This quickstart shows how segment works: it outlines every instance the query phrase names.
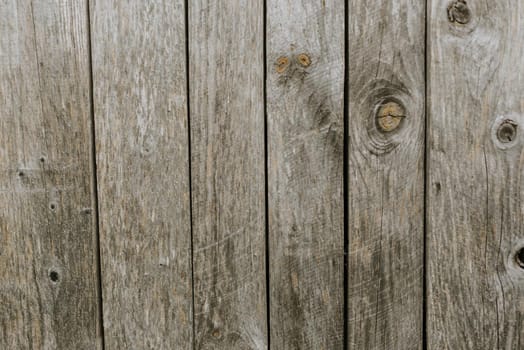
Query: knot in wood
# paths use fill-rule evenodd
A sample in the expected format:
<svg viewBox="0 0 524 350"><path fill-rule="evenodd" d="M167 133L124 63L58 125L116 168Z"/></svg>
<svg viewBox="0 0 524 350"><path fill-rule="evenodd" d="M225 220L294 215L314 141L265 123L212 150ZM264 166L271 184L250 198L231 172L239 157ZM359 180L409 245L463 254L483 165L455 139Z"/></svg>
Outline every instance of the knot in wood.
<svg viewBox="0 0 524 350"><path fill-rule="evenodd" d="M278 58L276 62L276 69L277 73L281 74L288 68L289 64L289 60L287 57L283 56L282 56Z"/></svg>
<svg viewBox="0 0 524 350"><path fill-rule="evenodd" d="M517 123L512 120L507 120L503 121L500 125L497 130L497 136L498 140L502 143L510 143L515 140L515 139L517 135Z"/></svg>
<svg viewBox="0 0 524 350"><path fill-rule="evenodd" d="M403 107L398 103L394 101L390 101L380 105L376 115L378 127L384 132L390 132L398 128L403 118L405 118L405 111Z"/></svg>
<svg viewBox="0 0 524 350"><path fill-rule="evenodd" d="M311 65L311 60L309 56L307 54L303 53L297 56L297 60L300 65L304 67L307 67Z"/></svg>
<svg viewBox="0 0 524 350"><path fill-rule="evenodd" d="M466 0L456 0L449 4L447 10L448 14L448 18L450 22L455 22L461 24L466 24L470 22L471 16L471 12L467 4Z"/></svg>
<svg viewBox="0 0 524 350"><path fill-rule="evenodd" d="M58 272L57 272L53 270L52 269L49 273L49 277L51 281L56 283L57 282L59 281L59 276Z"/></svg>
<svg viewBox="0 0 524 350"><path fill-rule="evenodd" d="M518 266L522 269L524 269L524 247L518 250L515 255L515 261Z"/></svg>

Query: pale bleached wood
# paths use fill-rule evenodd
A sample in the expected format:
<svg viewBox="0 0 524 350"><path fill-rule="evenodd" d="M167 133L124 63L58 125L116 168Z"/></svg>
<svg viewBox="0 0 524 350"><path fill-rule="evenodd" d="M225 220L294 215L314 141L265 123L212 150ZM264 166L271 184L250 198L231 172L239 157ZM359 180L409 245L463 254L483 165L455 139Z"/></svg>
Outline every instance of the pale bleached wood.
<svg viewBox="0 0 524 350"><path fill-rule="evenodd" d="M126 1L94 0L91 9L95 114L97 145L98 176L105 341L107 349L192 349L192 308L190 215L187 107L186 89L185 22L184 1Z"/></svg>
<svg viewBox="0 0 524 350"><path fill-rule="evenodd" d="M343 197L344 113L344 3L340 1L288 1L268 0L267 5L267 83L269 216L270 308L271 346L276 349L342 349L344 340L344 201Z"/></svg>
<svg viewBox="0 0 524 350"><path fill-rule="evenodd" d="M195 349L267 349L265 258L264 150L263 78L263 1L241 0L230 1L214 0L199 0L189 2L189 46L191 150L192 182L195 312Z"/></svg>
<svg viewBox="0 0 524 350"><path fill-rule="evenodd" d="M91 152L91 137L87 1L45 1L9 0L0 2L0 263L0 349L100 349L101 342L98 303L97 261L93 175Z"/></svg>
<svg viewBox="0 0 524 350"><path fill-rule="evenodd" d="M524 246L524 200L523 153L524 101L522 91L524 84L524 2L519 0L499 1L476 1L458 2L448 10L448 2L429 0L429 50L428 63L429 73L428 206L427 214L428 308L428 349L524 349L524 271L514 261L515 251ZM517 132L510 143L501 143L496 136L498 125L504 119L514 120Z"/></svg>
<svg viewBox="0 0 524 350"><path fill-rule="evenodd" d="M349 238L348 261L348 349L422 349L423 319L424 179L424 38L425 8L423 0L376 0L369 2L351 0L348 9L349 100L348 203L348 232ZM399 112L403 117L398 128L382 132L376 119L381 105L395 103L401 106Z"/></svg>

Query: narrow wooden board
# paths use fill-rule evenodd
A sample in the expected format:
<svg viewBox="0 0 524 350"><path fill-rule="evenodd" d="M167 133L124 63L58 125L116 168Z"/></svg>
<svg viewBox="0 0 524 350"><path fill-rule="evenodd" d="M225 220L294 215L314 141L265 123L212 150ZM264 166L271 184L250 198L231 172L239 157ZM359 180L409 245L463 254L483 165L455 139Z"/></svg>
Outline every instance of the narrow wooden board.
<svg viewBox="0 0 524 350"><path fill-rule="evenodd" d="M524 349L524 271L514 260L516 251L524 246L524 179L522 175L524 170L524 101L522 92L524 85L524 3L519 0L500 2L484 2L472 1L451 3L436 1L429 1L429 72L428 209L427 213L428 235L428 349ZM505 121L515 123L516 133L512 135L511 126L503 125Z"/></svg>
<svg viewBox="0 0 524 350"><path fill-rule="evenodd" d="M267 349L265 249L264 106L263 91L264 82L263 45L263 1L241 0L230 1L214 0L196 0L189 3L189 68L192 182L195 315L195 349Z"/></svg>
<svg viewBox="0 0 524 350"><path fill-rule="evenodd" d="M93 171L91 152L90 86L87 1L45 1L10 0L0 2L0 247L0 349L100 349L101 343L98 301L97 252Z"/></svg>
<svg viewBox="0 0 524 350"><path fill-rule="evenodd" d="M348 349L421 349L423 328L423 272L424 226L424 68L425 5L421 0L379 0L371 2L351 0L348 5L348 44L349 76L348 117L349 121L348 180L348 232L349 238L348 261Z"/></svg>
<svg viewBox="0 0 524 350"><path fill-rule="evenodd" d="M267 5L267 78L268 160L269 255L271 347L277 349L342 349L344 340L344 202L343 193L344 133L344 3L340 1L289 1L268 0Z"/></svg>
<svg viewBox="0 0 524 350"><path fill-rule="evenodd" d="M189 176L185 38L185 16L184 1L129 1L122 3L106 0L95 0L91 9L95 111L102 267L104 326L107 349L192 349L192 312L191 251Z"/></svg>

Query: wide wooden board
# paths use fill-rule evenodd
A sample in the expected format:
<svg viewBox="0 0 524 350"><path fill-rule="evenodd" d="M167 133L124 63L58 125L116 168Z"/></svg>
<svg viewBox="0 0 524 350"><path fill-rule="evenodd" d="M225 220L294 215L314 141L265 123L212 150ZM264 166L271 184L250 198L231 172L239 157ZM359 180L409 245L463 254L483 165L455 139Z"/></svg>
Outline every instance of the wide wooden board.
<svg viewBox="0 0 524 350"><path fill-rule="evenodd" d="M190 207L185 38L185 16L184 1L126 1L94 0L91 5L94 94L102 272L105 341L107 349L192 349L192 305Z"/></svg>
<svg viewBox="0 0 524 350"><path fill-rule="evenodd" d="M347 339L348 349L421 349L423 340L423 264L424 240L424 40L425 6L422 0L376 0L369 2L350 0L348 4L348 103L348 211L346 219L348 223L348 330Z"/></svg>
<svg viewBox="0 0 524 350"><path fill-rule="evenodd" d="M268 0L267 5L267 108L269 244L269 255L271 347L277 349L342 349L344 340L344 206L343 190L344 138L344 3L340 1L288 1Z"/></svg>
<svg viewBox="0 0 524 350"><path fill-rule="evenodd" d="M192 217L193 229L195 312L195 349L267 349L265 241L264 128L263 1L243 0L228 1L216 0L196 0L189 2L189 84L190 96Z"/></svg>
<svg viewBox="0 0 524 350"><path fill-rule="evenodd" d="M524 156L524 97L524 3L519 0L496 2L464 1L446 2L431 0L429 4L428 96L429 100L428 157L427 261L428 265L428 349L524 349L524 271L515 260L516 252L524 246Z"/></svg>
<svg viewBox="0 0 524 350"><path fill-rule="evenodd" d="M100 349L101 344L97 266L97 247L92 152L87 1L49 1L8 0L0 2L0 349Z"/></svg>

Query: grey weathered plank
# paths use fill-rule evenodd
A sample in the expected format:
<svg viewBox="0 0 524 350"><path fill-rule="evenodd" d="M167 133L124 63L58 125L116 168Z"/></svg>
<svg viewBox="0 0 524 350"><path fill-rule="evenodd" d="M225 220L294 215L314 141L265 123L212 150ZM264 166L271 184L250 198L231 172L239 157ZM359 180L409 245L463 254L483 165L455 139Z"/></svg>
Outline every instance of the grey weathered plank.
<svg viewBox="0 0 524 350"><path fill-rule="evenodd" d="M264 132L263 91L263 1L241 0L232 1L212 0L199 0L189 2L189 60L192 188L195 310L195 333L196 349L266 349L267 343L265 273Z"/></svg>
<svg viewBox="0 0 524 350"><path fill-rule="evenodd" d="M344 129L344 3L340 1L288 1L268 0L267 5L267 92L268 142L270 303L271 346L276 349L342 349L344 330L344 201L343 197Z"/></svg>
<svg viewBox="0 0 524 350"><path fill-rule="evenodd" d="M424 213L424 27L425 20L424 2L417 0L377 0L370 2L351 0L348 9L349 100L348 203L348 348L354 349L422 349Z"/></svg>
<svg viewBox="0 0 524 350"><path fill-rule="evenodd" d="M94 207L91 148L90 93L87 6L87 1L29 1L10 0L0 2L0 269L0 349L99 349L101 344L98 306L96 237Z"/></svg>
<svg viewBox="0 0 524 350"><path fill-rule="evenodd" d="M192 308L189 174L185 53L185 16L184 1L128 1L124 4L107 0L95 0L91 10L95 110L102 266L104 325L107 349L190 349L192 345Z"/></svg>
<svg viewBox="0 0 524 350"><path fill-rule="evenodd" d="M524 349L524 272L514 260L516 250L524 246L524 180L522 176L524 168L523 148L524 102L522 91L524 84L524 3L519 0L500 2L456 1L448 7L448 2L430 1L429 54L428 59L429 71L428 208L427 212L428 236L428 349ZM516 135L510 123L503 125L505 120L513 120L516 125Z"/></svg>

